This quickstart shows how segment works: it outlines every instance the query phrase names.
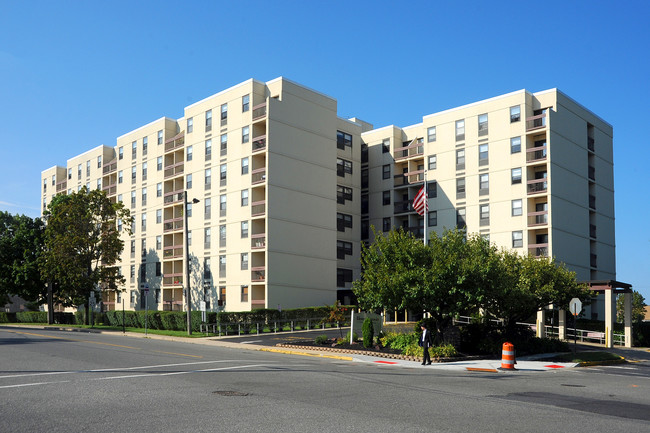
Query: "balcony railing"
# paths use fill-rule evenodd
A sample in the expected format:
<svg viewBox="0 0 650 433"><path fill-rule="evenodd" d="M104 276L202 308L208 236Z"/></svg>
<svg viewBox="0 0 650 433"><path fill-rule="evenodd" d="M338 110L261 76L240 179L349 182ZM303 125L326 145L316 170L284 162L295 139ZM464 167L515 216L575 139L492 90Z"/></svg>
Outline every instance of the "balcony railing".
<svg viewBox="0 0 650 433"><path fill-rule="evenodd" d="M266 167L264 167L252 171L251 174L251 184L253 185L263 183L266 181Z"/></svg>
<svg viewBox="0 0 650 433"><path fill-rule="evenodd" d="M251 281L254 282L262 282L266 280L266 277L265 266L261 266L259 267L252 267L251 270Z"/></svg>
<svg viewBox="0 0 650 433"><path fill-rule="evenodd" d="M173 191L175 192L171 192L164 195L163 201L165 205L173 203L182 202L184 199L184 195L183 191Z"/></svg>
<svg viewBox="0 0 650 433"><path fill-rule="evenodd" d="M588 149L589 150L593 152L595 151L595 141L593 137L588 137L587 141Z"/></svg>
<svg viewBox="0 0 650 433"><path fill-rule="evenodd" d="M420 238L423 237L424 232L424 228L423 227L419 227L415 226L417 227L411 227L405 228L405 230L413 234L416 238Z"/></svg>
<svg viewBox="0 0 650 433"><path fill-rule="evenodd" d="M547 145L542 146L534 147L526 149L526 162L533 162L546 160L547 156Z"/></svg>
<svg viewBox="0 0 650 433"><path fill-rule="evenodd" d="M164 221L163 230L165 232L179 230L183 229L183 217L179 217L177 218L166 220Z"/></svg>
<svg viewBox="0 0 650 433"><path fill-rule="evenodd" d="M183 245L173 245L171 246L167 246L163 248L163 258L166 259L180 257L184 256L183 255Z"/></svg>
<svg viewBox="0 0 650 433"><path fill-rule="evenodd" d="M256 202L252 202L251 205L251 216L260 216L265 215L266 209L265 205L265 201L258 201Z"/></svg>
<svg viewBox="0 0 650 433"><path fill-rule="evenodd" d="M414 211L411 206L411 201L401 201L399 202L395 202L394 205L394 213L401 213L410 212Z"/></svg>
<svg viewBox="0 0 650 433"><path fill-rule="evenodd" d="M181 132L181 133L169 139L165 142L165 152L173 151L174 150L184 145L184 132Z"/></svg>
<svg viewBox="0 0 650 433"><path fill-rule="evenodd" d="M424 170L419 170L417 171L400 174L394 176L394 187L409 185L414 185L424 182Z"/></svg>
<svg viewBox="0 0 650 433"><path fill-rule="evenodd" d="M114 159L103 165L103 175L107 175L108 174L116 171L117 167L117 158L114 158Z"/></svg>
<svg viewBox="0 0 650 433"><path fill-rule="evenodd" d="M528 226L535 226L544 225L548 224L548 211L537 211L535 212L530 212L527 214L528 218Z"/></svg>
<svg viewBox="0 0 650 433"><path fill-rule="evenodd" d="M184 161L182 161L175 164L165 166L164 173L164 177L167 178L175 176L182 175L184 172Z"/></svg>
<svg viewBox="0 0 650 433"><path fill-rule="evenodd" d="M172 273L168 274L164 274L163 277L163 286L178 286L183 284L183 274L181 273Z"/></svg>
<svg viewBox="0 0 650 433"><path fill-rule="evenodd" d="M405 159L410 157L421 156L424 154L424 145L421 143L416 143L410 145L395 149L393 153L394 159L397 160Z"/></svg>
<svg viewBox="0 0 650 433"><path fill-rule="evenodd" d="M547 179L535 179L527 182L527 193L530 194L544 193L547 192Z"/></svg>
<svg viewBox="0 0 650 433"><path fill-rule="evenodd" d="M596 239L597 238L596 234L597 230L596 229L596 225L592 224L590 224L589 230L590 236L592 239Z"/></svg>
<svg viewBox="0 0 650 433"><path fill-rule="evenodd" d="M266 237L265 233L261 233L263 234L259 234L251 235L251 249L264 249L266 246Z"/></svg>
<svg viewBox="0 0 650 433"><path fill-rule="evenodd" d="M56 192L58 193L64 191L66 191L67 187L67 180L66 180L56 183Z"/></svg>
<svg viewBox="0 0 650 433"><path fill-rule="evenodd" d="M546 113L542 114L530 117L529 116L526 120L526 132L539 129L546 127Z"/></svg>
<svg viewBox="0 0 650 433"><path fill-rule="evenodd" d="M548 257L548 243L545 243L541 244L529 244L528 247L529 254L530 254L536 257Z"/></svg>
<svg viewBox="0 0 650 433"><path fill-rule="evenodd" d="M266 107L266 102L257 105L252 108L252 120L254 121L259 120L265 117L267 112Z"/></svg>
<svg viewBox="0 0 650 433"><path fill-rule="evenodd" d="M261 151L265 149L266 149L266 135L262 135L262 136L253 137L252 144L252 151L253 153Z"/></svg>
<svg viewBox="0 0 650 433"><path fill-rule="evenodd" d="M102 189L106 194L108 196L116 195L117 183L112 183L114 184L107 185L102 188Z"/></svg>

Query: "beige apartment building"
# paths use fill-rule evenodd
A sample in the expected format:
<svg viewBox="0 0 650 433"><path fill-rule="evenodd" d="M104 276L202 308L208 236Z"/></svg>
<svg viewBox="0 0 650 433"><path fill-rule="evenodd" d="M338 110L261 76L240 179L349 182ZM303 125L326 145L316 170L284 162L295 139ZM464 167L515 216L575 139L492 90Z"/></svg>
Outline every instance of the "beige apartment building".
<svg viewBox="0 0 650 433"><path fill-rule="evenodd" d="M418 124L406 127L389 126L377 129L362 120L337 117L337 100L280 77L267 83L249 80L189 106L179 120L164 117L119 137L115 147L101 146L42 172L44 207L54 194L74 192L85 186L104 189L112 200L122 201L132 212L132 236L124 235L125 247L120 266L126 282L124 295L102 294L103 308L143 309L146 295L150 309L184 310L185 247L188 251L193 308L232 311L331 304L337 297L346 303L351 301L350 283L360 275L360 242L371 241L370 226L383 231L402 226L422 238L424 221L412 208L413 198L426 179L428 194L427 232L460 226L489 238L494 244L537 256L554 256L576 272L579 280L615 280L612 126L556 89L532 94L524 90L426 116ZM184 216L185 190L189 204Z"/></svg>

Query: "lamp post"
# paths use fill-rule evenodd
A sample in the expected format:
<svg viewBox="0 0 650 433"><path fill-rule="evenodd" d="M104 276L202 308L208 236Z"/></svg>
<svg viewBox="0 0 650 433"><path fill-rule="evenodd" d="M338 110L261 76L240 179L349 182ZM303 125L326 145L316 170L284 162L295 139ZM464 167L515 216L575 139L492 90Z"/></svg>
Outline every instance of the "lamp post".
<svg viewBox="0 0 650 433"><path fill-rule="evenodd" d="M188 217L187 213L188 205L187 192L185 189L184 194L184 207L183 212L184 220L183 229L184 227L185 270L185 279L186 301L187 323L187 327L188 335L191 335L191 300L190 277L189 247L188 242ZM194 198L191 203L199 203L198 199Z"/></svg>

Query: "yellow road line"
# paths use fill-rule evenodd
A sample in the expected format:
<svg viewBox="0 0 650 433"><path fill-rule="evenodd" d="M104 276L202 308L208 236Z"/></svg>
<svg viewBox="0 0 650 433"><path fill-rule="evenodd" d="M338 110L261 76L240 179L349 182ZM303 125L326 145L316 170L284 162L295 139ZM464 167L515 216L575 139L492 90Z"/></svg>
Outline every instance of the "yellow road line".
<svg viewBox="0 0 650 433"><path fill-rule="evenodd" d="M140 348L122 345L90 341L88 340L84 340L74 339L66 337L53 336L42 334L33 333L18 331L11 331L7 330L7 332L26 335L36 336L54 339L66 340L67 341L87 343L117 347L137 350L141 350Z"/></svg>

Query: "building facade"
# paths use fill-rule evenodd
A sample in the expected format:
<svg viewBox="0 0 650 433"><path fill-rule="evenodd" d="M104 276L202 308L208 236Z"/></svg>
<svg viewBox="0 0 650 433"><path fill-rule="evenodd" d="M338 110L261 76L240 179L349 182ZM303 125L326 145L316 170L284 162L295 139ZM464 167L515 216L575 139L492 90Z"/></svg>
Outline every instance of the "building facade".
<svg viewBox="0 0 650 433"><path fill-rule="evenodd" d="M56 193L69 193L85 186L104 189L112 200L122 201L131 211L133 235L124 235L125 247L120 266L127 283L123 295L102 295L106 310L121 304L124 295L126 308L143 309L145 295L151 308L174 310L184 309L185 247L189 253L193 309L203 300L208 311L222 307L230 311L329 304L337 298L349 303L351 282L360 276L360 242L372 240L370 226L381 232L401 226L422 238L425 221L412 208L412 199L426 180L428 188L427 233L460 226L481 234L497 245L537 256L553 256L575 271L579 280L615 280L612 126L556 89L531 94L524 90L426 116L418 124L402 128L390 126L377 129L362 120L339 118L335 99L280 77L266 83L252 79L189 106L181 119L162 118L117 138L116 147L101 146L69 160L66 167L54 167L42 172L44 207ZM184 191L188 191L187 234L184 225ZM147 295L139 289L146 283L150 288Z"/></svg>

